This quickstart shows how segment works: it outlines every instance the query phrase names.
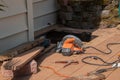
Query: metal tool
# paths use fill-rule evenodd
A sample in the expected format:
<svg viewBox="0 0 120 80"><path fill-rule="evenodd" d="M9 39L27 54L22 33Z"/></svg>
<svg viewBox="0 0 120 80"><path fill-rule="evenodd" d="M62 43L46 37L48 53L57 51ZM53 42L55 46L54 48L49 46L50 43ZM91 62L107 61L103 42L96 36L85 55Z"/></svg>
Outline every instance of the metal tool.
<svg viewBox="0 0 120 80"><path fill-rule="evenodd" d="M55 63L65 63L67 64L63 66L65 67L62 68L64 68L72 64L79 64L79 62L78 61L70 60L68 61L55 61Z"/></svg>
<svg viewBox="0 0 120 80"><path fill-rule="evenodd" d="M58 42L56 52L61 53L65 56L70 56L74 53L79 54L84 52L82 47L83 45L82 41L77 37L73 35L67 35L63 37L62 41Z"/></svg>
<svg viewBox="0 0 120 80"><path fill-rule="evenodd" d="M65 56L70 56L74 54L75 53L76 54L85 53L86 50L90 48L95 49L95 50L101 52L99 53L107 54L111 54L112 53L112 49L109 47L112 45L120 45L120 41L119 43L108 43L106 46L108 50L108 52L105 52L93 46L84 46L82 41L77 37L73 35L67 35L65 36L64 36L62 40L59 42L57 44L56 52L59 53L61 53Z"/></svg>

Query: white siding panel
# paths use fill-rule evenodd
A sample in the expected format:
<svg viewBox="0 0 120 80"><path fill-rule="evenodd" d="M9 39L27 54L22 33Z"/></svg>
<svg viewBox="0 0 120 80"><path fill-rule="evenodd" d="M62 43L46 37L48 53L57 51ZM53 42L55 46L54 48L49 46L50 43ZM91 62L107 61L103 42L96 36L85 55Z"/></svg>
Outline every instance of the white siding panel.
<svg viewBox="0 0 120 80"><path fill-rule="evenodd" d="M1 19L0 20L0 39L14 34L27 30L27 25L26 14L21 14L19 15L13 16Z"/></svg>
<svg viewBox="0 0 120 80"><path fill-rule="evenodd" d="M35 18L34 21L35 31L39 30L48 26L48 22L49 23L52 25L56 23L56 13L50 13L52 14L48 14L40 17Z"/></svg>
<svg viewBox="0 0 120 80"><path fill-rule="evenodd" d="M3 9L6 11L0 12L0 53L4 51L12 48L30 40L33 40L34 35L34 31L36 31L46 27L48 27L48 23L50 23L52 25L56 23L56 12L58 9L57 0L26 0L4 0L4 3L6 7ZM33 28L34 26L34 30ZM33 35L31 35L32 33Z"/></svg>
<svg viewBox="0 0 120 80"><path fill-rule="evenodd" d="M25 12L26 12L26 0L2 0L5 2L3 4L6 6L8 6L3 9L6 11L0 12L0 18L6 17L18 14Z"/></svg>
<svg viewBox="0 0 120 80"><path fill-rule="evenodd" d="M34 39L34 29L33 16L33 0L26 0L27 4L27 14L28 28L28 35L29 41L33 41Z"/></svg>
<svg viewBox="0 0 120 80"><path fill-rule="evenodd" d="M8 37L3 39L0 39L0 53L6 50L10 49L19 45L23 43L28 41L27 38L27 31L25 31L20 33L19 33Z"/></svg>
<svg viewBox="0 0 120 80"><path fill-rule="evenodd" d="M44 0L40 1L40 0L39 1L33 4L33 13L34 17L37 17L48 14L49 13L56 12L54 11L58 10L57 6L57 2L56 1L58 0Z"/></svg>

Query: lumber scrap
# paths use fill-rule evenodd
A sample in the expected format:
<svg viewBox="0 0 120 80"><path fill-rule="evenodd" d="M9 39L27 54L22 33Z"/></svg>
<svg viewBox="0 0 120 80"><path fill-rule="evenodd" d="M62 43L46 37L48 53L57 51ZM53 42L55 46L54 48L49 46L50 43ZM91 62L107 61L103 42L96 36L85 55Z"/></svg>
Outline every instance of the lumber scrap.
<svg viewBox="0 0 120 80"><path fill-rule="evenodd" d="M13 73L16 71L21 71L19 70L24 68L23 67L27 64L29 64L29 68L26 68L31 71L29 72L36 73L37 71L37 61L36 63L33 59L39 54L43 51L44 47L36 47L32 49L23 53L24 54L21 54L9 61L3 62L2 66L1 67L1 72L3 76L3 77L7 78L11 78L12 79L13 78L15 74Z"/></svg>
<svg viewBox="0 0 120 80"><path fill-rule="evenodd" d="M0 62L6 61L9 60L18 55L24 53L24 52L29 50L37 46L42 43L45 39L44 37L41 37L35 40L35 41L24 43L12 49L8 50L1 54L3 55L0 55Z"/></svg>
<svg viewBox="0 0 120 80"><path fill-rule="evenodd" d="M53 50L54 52L55 50L56 44L50 44L50 46L44 49L44 51L40 54L42 55L36 57L43 57L45 55L49 55L47 54Z"/></svg>
<svg viewBox="0 0 120 80"><path fill-rule="evenodd" d="M11 70L10 70L5 69L4 65L5 66L7 62L4 62L2 66L1 67L1 75L2 73L1 77L5 80L14 80L15 77L23 76L32 74L36 74L38 71L37 65L38 67L38 65L36 61L34 60L31 61L24 66L20 69L15 71ZM16 79L15 78L15 80L16 80Z"/></svg>
<svg viewBox="0 0 120 80"><path fill-rule="evenodd" d="M38 63L35 61L37 60L33 60L31 61L24 66L19 70L14 71L14 77L15 75L14 79L16 77L29 75L34 74L36 74L38 71Z"/></svg>
<svg viewBox="0 0 120 80"><path fill-rule="evenodd" d="M58 28L58 25L51 25L53 26L49 25L51 26L44 28L37 31L35 31L35 38L36 38L52 30L56 30L54 29Z"/></svg>
<svg viewBox="0 0 120 80"><path fill-rule="evenodd" d="M1 67L1 76L3 79L4 80L9 80L13 79L14 75L12 70L6 70L5 67L4 67L7 62L3 62L2 66Z"/></svg>
<svg viewBox="0 0 120 80"><path fill-rule="evenodd" d="M87 56L97 55L98 56L102 56L102 59L104 56L106 61L107 59L108 58L109 58L113 55L118 51L116 47L112 46L114 47L110 46L113 48L110 48L114 50L112 51L116 51L112 53L114 54L110 54L110 56L108 57L106 56L102 54L97 54L99 53L94 50L89 49L89 50L86 51L86 54L80 55L74 56L76 57L72 56L68 58L63 56L62 55L61 59L60 59L60 55L54 55L56 54L52 55L55 56L51 58L51 57L47 57L49 58L45 61L44 62L42 65L49 65L56 69L60 73L73 76L78 76L80 74L86 74L86 73L91 71L94 70L95 70L96 65L95 67L90 65L90 66L81 62L80 63L79 65L74 66L70 66L66 68L62 68L63 66L51 64L47 64L51 62L50 61L52 62L53 59L52 58L54 58L54 61L58 60L63 60L61 61L65 60L69 60L73 59L72 60L74 59L79 61L83 58ZM99 37L99 39L92 41L94 42L89 44L89 45L94 46L100 49L106 50L105 46L104 45L108 44L106 43L114 42L118 42L120 38L119 37L118 39L119 35L114 35L110 34L112 35L106 35L106 37ZM56 75L53 75L53 73L49 72L50 75L46 77L47 76L40 76L47 80L54 80L52 79L57 80L62 80L63 78L64 77L60 77ZM40 73L45 75L46 73L45 71ZM117 41L116 39L117 36ZM88 68L91 67L90 69Z"/></svg>
<svg viewBox="0 0 120 80"><path fill-rule="evenodd" d="M9 70L17 70L24 66L26 64L39 54L40 54L40 52L45 48L41 47L37 47L35 48L34 48L28 51L23 53L24 54L21 54L14 58L10 61L8 61L4 67Z"/></svg>
<svg viewBox="0 0 120 80"><path fill-rule="evenodd" d="M56 28L56 31L62 31L66 32L79 33L88 32L92 32L96 30L97 29L79 29L71 28L63 26L58 26L60 27Z"/></svg>

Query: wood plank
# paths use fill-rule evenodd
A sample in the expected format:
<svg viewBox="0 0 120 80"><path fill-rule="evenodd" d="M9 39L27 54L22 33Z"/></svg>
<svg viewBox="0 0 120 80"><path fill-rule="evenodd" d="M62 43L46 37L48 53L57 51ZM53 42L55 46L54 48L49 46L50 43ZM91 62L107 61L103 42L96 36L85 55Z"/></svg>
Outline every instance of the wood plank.
<svg viewBox="0 0 120 80"><path fill-rule="evenodd" d="M97 29L78 29L66 27L62 25L58 25L60 26L55 30L58 31L63 31L73 33L77 33L88 32L92 32L96 30Z"/></svg>
<svg viewBox="0 0 120 80"><path fill-rule="evenodd" d="M62 59L66 60L70 60L71 58L78 57L78 55L76 55L68 57L62 56L63 55L56 53L52 53L55 55L49 55L49 57L46 57L44 60L42 59L43 60L41 64L41 65L46 66L50 66L56 69L56 70L63 67L64 65L65 64L60 65L62 64L55 64L54 62L58 60L64 60ZM41 71L37 74L31 77L31 79L35 78L35 77L39 80L39 79L43 79L43 80L48 76L51 76L51 74L54 74L51 70L43 68L40 68ZM46 74L47 72L47 75ZM39 77L40 76L42 77Z"/></svg>
<svg viewBox="0 0 120 80"><path fill-rule="evenodd" d="M70 60L70 59L74 59L75 58L75 60L81 60L79 59L80 58L80 56L84 56L89 54L85 54L85 55L80 55L80 56L77 55L77 56L74 56L74 57L69 57L69 58L63 57L62 59L59 60ZM105 38L104 36L100 41L101 42L107 39L107 37ZM93 45L96 45L101 43L97 43L98 41L96 41L96 44L90 43L92 45L93 44ZM62 67L59 70L61 70L62 69ZM52 76L50 75L49 77ZM61 66L58 64L59 66ZM49 80L50 78L48 78ZM110 37L110 36L109 36ZM77 59L76 59L77 58ZM54 75L54 74L53 74Z"/></svg>
<svg viewBox="0 0 120 80"><path fill-rule="evenodd" d="M36 30L34 34L35 38L36 38L48 32L57 28L59 26L55 25L53 25L48 27L47 27L37 31Z"/></svg>
<svg viewBox="0 0 120 80"><path fill-rule="evenodd" d="M10 68L12 69L10 70L17 70L24 66L26 64L39 54L40 54L40 52L45 48L41 47L37 47L35 48L30 50L22 54L21 54L14 58L10 61L8 61L5 67Z"/></svg>
<svg viewBox="0 0 120 80"><path fill-rule="evenodd" d="M108 62L112 62L118 59L118 56L120 54L120 49L117 54L111 58L109 58ZM113 71L108 71L108 72L103 73L106 77L106 79L109 78L109 75L112 75L112 73L114 73L116 70L115 71L113 70ZM97 68L98 71L99 69L110 68L111 66L101 66L101 67ZM112 78L111 80L113 80ZM118 70L118 69L117 69Z"/></svg>
<svg viewBox="0 0 120 80"><path fill-rule="evenodd" d="M57 54L54 54L54 55L49 56L49 58L46 58L42 63L41 65L44 65L44 66L49 66L49 65L51 66L57 70L60 70L63 67L63 65L57 64L57 65L56 64L51 64L52 61L54 62L55 60L70 60L70 59L74 59L75 57L78 57L79 58L78 54L77 56L71 56L71 57L64 57L65 56L57 55ZM54 73L51 70L48 70L48 69L42 69L42 72L41 73L39 73L42 77L43 80L47 78L47 76L50 77L51 75L54 75ZM103 41L106 40L108 37L104 37L100 40L101 43ZM44 76L46 74L46 72L49 73L49 75ZM101 44L100 43L97 43L93 45ZM93 44L93 43L90 43ZM109 36L110 37L110 36ZM97 41L98 42L98 41ZM80 55L81 56L81 55ZM37 77L37 76L36 77ZM49 79L50 79L50 78Z"/></svg>
<svg viewBox="0 0 120 80"><path fill-rule="evenodd" d="M120 78L119 72L120 74L120 68L116 70L105 80L119 80Z"/></svg>
<svg viewBox="0 0 120 80"><path fill-rule="evenodd" d="M66 59L67 60L66 57L64 59ZM63 57L62 60L63 60ZM61 60L61 59L60 59ZM68 59L69 60L69 59Z"/></svg>
<svg viewBox="0 0 120 80"><path fill-rule="evenodd" d="M111 47L113 50L112 54L107 55L107 57L104 55L99 55L97 56L101 57L106 60L114 56L115 55L117 55L115 53L117 52L118 54L119 50L118 47L119 49L119 45L117 46L111 46ZM120 38L118 39L112 39L115 41L119 41L120 39ZM93 67L95 70L95 67L91 66L89 67ZM87 67L88 65L86 65L87 68L88 69L88 67ZM89 71L90 70L86 70L88 71L86 73ZM84 66L85 69L84 70L86 69ZM89 69L91 70L93 69ZM85 71L84 72L85 74Z"/></svg>
<svg viewBox="0 0 120 80"><path fill-rule="evenodd" d="M63 68L64 64L54 64L54 61L61 60L72 60L70 59L78 60L82 59L84 57L89 55L90 54L79 55L75 55L68 57L62 56L61 54L53 53L54 54L49 54L45 56L47 57L41 58L42 62L39 66L41 65L44 66L50 66L54 68L58 71L60 72L61 70L66 73L70 73L68 74L73 75L74 72L71 72L71 70L77 67L77 68L76 70L78 70L79 68L81 69L78 71L77 72L78 72L78 74L76 73L74 76L78 75L79 74L81 74L79 73L83 71L82 70L80 67L81 67L83 68L83 66L84 66L86 70L90 71L88 69L86 69L87 67L89 68L89 65L84 65L86 66L82 65L84 64L81 62L80 61L80 65L76 65L72 65L68 67L70 69L66 69L64 70ZM55 80L60 79L62 78L57 76L57 78L55 77L54 79L53 75L56 76L53 72L54 71L48 70L50 69L42 68L40 66L40 72L38 74L26 77L22 77L17 79L18 80L28 80L26 79L33 80L42 80L40 79L45 80ZM92 41L87 45L90 45L95 46L102 45L102 42L103 44L106 39L108 39L108 41L111 37L111 35L114 36L116 35L112 35L112 34L116 34L116 31L109 33L107 33L107 36L105 32L104 36L102 33L100 36L100 38L97 38ZM92 65L94 71L95 70L98 68L98 67L94 69L94 68ZM100 56L103 54L95 54ZM106 49L98 47L99 48L105 50L106 50ZM105 56L103 57L108 58L108 56ZM98 36L100 33L102 32L98 32ZM89 49L87 52L88 52L91 50ZM111 57L113 56L109 57L109 60ZM112 50L114 47L113 45ZM107 31L105 30L106 33ZM95 32L94 34L96 34ZM112 40L114 40L113 38ZM84 72L84 68L83 70ZM90 72L91 71L92 71L91 69ZM116 48L115 49L116 51Z"/></svg>
<svg viewBox="0 0 120 80"><path fill-rule="evenodd" d="M39 66L41 65L46 66L48 65L53 67L55 65L54 62L56 59L57 57L58 59L64 57L60 54L51 52L53 53L49 54L46 53L46 55L41 57L39 60L41 64ZM30 78L31 80L35 78L37 78L34 80L39 79L37 80L43 79L43 80L48 76L51 74L52 74L54 73L50 70L46 69L40 67L40 72L35 75L34 75ZM23 77L19 78L16 80L22 80L25 78ZM47 76L46 74L47 71ZM55 55L52 55L53 54Z"/></svg>
<svg viewBox="0 0 120 80"><path fill-rule="evenodd" d="M88 65L86 65L86 68L84 67L84 68L82 68L82 70L78 70L82 72L83 70L84 74L85 74L85 71L87 73L87 71L89 72L89 71L96 70L97 67L94 67L94 66L88 66ZM105 57L104 56L99 56L102 57L103 59L105 59L106 61L112 58L112 57L110 57L111 55L108 56L108 57L105 56ZM120 46L117 46L116 49L115 48L113 52L114 54L117 55L115 54L117 52L118 53L119 52L119 48ZM76 74L81 74L78 72L78 73L74 73L75 76ZM90 67L92 67L91 69ZM108 58L110 58L108 59ZM87 69L85 70L85 69ZM86 70L88 70L86 71ZM113 55L114 56L114 55ZM106 60L107 59L107 60Z"/></svg>
<svg viewBox="0 0 120 80"><path fill-rule="evenodd" d="M44 57L45 59L47 55L48 56L54 53L55 51L56 44L50 44L49 47L46 48L42 51L44 52L40 52L42 53L35 58L39 63L39 65L42 61L43 59L44 61ZM49 54L48 55L48 53L49 53Z"/></svg>
<svg viewBox="0 0 120 80"><path fill-rule="evenodd" d="M115 28L108 28L104 29L99 29L93 32L93 34L99 35L103 35L107 34L111 35L111 33L114 34L120 34L120 30L119 30Z"/></svg>
<svg viewBox="0 0 120 80"><path fill-rule="evenodd" d="M0 62L6 61L22 53L24 53L24 52L29 50L37 46L42 43L45 39L44 37L41 37L35 40L35 41L24 43L20 45L16 46L16 47L6 51L3 53L2 54L1 56L0 54Z"/></svg>
<svg viewBox="0 0 120 80"><path fill-rule="evenodd" d="M56 53L52 53L55 55L47 55L50 57L46 57L39 66L49 66L55 68L57 70L64 65L59 65L61 64L57 65L54 63L56 60L60 60L62 58L66 58L64 57L60 54ZM54 75L53 71L45 68L40 67L40 69L41 71L37 74L32 77L33 78L35 78L35 76L38 80L43 79L43 80L47 77L52 75L53 73ZM46 74L47 72L47 76ZM40 76L42 77L39 77Z"/></svg>
<svg viewBox="0 0 120 80"><path fill-rule="evenodd" d="M75 68L75 66L71 66L69 69L69 67L64 69L61 69L60 72L65 74L69 74L68 75L72 73L74 73L74 71L79 71L77 70L81 71L79 69L82 69L82 73L83 72L87 71L88 67L88 65L84 66L87 67L83 70L82 68L84 64L81 62L80 63L78 66L77 64ZM115 41L111 39L112 40L108 41L110 39L106 40L105 42L102 42L104 43L100 45L97 47L102 47L104 48L102 49L106 48L102 46L104 46L104 44L107 43L111 41ZM59 78L57 75L55 78L55 76L51 78L48 78L48 80L52 80L53 79L58 80L62 80L64 78ZM74 59L76 60L79 60L83 58L81 55L78 59ZM91 55L97 55L99 54L88 54ZM94 50L89 50L92 52L94 52ZM105 55L98 55L100 56L104 56ZM112 48L114 48L113 46ZM117 40L118 42L118 39ZM120 40L120 39L119 38L119 40ZM116 50L115 49L115 51L116 51ZM85 56L84 55L84 57L85 57ZM104 57L104 58L105 58L106 57ZM80 68L79 67L80 65ZM47 79L46 78L46 80L47 80ZM100 48L100 49L101 49L101 48Z"/></svg>

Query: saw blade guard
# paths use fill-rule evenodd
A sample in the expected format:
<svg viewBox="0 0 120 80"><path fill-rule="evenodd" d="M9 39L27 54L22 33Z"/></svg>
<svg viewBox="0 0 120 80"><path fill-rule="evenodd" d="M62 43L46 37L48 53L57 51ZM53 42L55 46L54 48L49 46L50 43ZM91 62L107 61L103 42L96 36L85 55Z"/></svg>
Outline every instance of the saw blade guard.
<svg viewBox="0 0 120 80"><path fill-rule="evenodd" d="M73 35L67 35L65 36L64 36L61 42L62 45L66 39L70 38L74 38L75 40L75 42L73 43L77 44L77 46L82 48L83 46L83 44L81 40L79 40L81 39Z"/></svg>
<svg viewBox="0 0 120 80"><path fill-rule="evenodd" d="M57 43L57 47L56 51L57 53L61 52L63 48L62 47L65 41L69 38L74 38L75 39L74 43L77 44L75 45L81 48L83 48L83 44L81 40L77 37L73 35L67 35L63 37L62 41L61 41Z"/></svg>

